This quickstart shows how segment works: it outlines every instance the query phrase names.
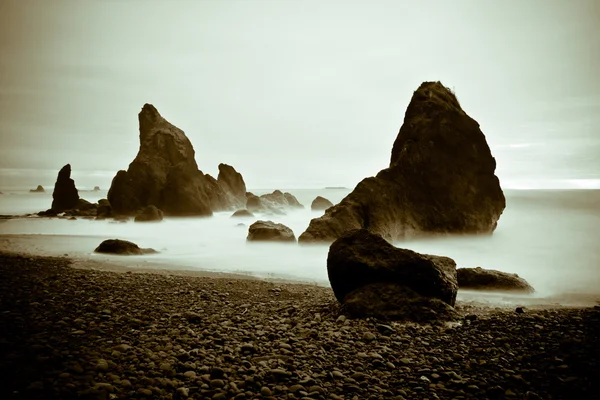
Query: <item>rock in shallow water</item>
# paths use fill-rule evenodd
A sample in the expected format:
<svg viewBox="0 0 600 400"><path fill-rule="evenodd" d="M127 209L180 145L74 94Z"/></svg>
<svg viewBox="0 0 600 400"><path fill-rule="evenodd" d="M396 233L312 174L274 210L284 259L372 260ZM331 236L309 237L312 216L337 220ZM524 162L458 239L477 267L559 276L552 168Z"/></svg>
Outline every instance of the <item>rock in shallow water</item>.
<svg viewBox="0 0 600 400"><path fill-rule="evenodd" d="M495 270L484 269L480 267L474 268L461 268L457 269L457 277L459 288L463 289L489 291L517 292L524 293L534 293L534 288L527 282L516 274L512 274Z"/></svg>
<svg viewBox="0 0 600 400"><path fill-rule="evenodd" d="M247 238L248 241L268 241L291 242L295 242L296 240L294 233L290 228L282 224L271 222L273 221L257 221L250 226Z"/></svg>
<svg viewBox="0 0 600 400"><path fill-rule="evenodd" d="M121 255L138 255L158 253L154 249L148 248L141 248L136 244L132 242L124 240L116 239L109 239L102 242L93 252L99 253Z"/></svg>
<svg viewBox="0 0 600 400"><path fill-rule="evenodd" d="M360 182L352 192L337 205L328 209L324 216L312 220L308 228L298 239L302 242L332 242L348 230L364 228L380 235L389 241L430 234L463 233L492 233L505 207L505 199L498 180L495 175L496 163L478 123L463 111L454 94L439 82L424 82L415 92L406 111L404 121L393 146L390 167L381 171L374 177L369 177Z"/></svg>

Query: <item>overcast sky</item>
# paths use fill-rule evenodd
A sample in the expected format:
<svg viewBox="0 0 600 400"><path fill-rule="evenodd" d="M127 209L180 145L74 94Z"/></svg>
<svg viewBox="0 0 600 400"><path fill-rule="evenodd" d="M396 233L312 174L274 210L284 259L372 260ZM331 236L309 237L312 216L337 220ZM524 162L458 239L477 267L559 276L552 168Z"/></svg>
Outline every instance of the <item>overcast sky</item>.
<svg viewBox="0 0 600 400"><path fill-rule="evenodd" d="M455 91L465 111L479 122L498 161L498 173L503 183L526 179L577 178L600 178L600 2L595 0L427 1L230 0L210 1L40 1L2 0L0 10L0 169L57 169L69 162L75 171L103 170L111 176L119 169L126 169L139 150L137 115L144 103L152 103L170 122L184 130L195 146L197 163L203 172L215 174L219 162L231 164L242 173L249 187L316 187L328 185L351 185L387 166L391 149L413 91L425 80L440 80Z"/></svg>

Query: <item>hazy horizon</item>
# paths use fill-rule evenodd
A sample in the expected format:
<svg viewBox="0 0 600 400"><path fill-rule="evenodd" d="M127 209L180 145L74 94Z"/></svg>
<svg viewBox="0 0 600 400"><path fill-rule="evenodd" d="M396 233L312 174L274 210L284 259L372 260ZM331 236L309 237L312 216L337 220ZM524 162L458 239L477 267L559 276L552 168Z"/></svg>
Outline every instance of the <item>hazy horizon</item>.
<svg viewBox="0 0 600 400"><path fill-rule="evenodd" d="M102 179L128 167L139 146L137 115L144 103L152 103L167 120L184 130L194 146L200 170L215 176L219 162L230 164L242 173L249 188L352 186L388 165L391 149L413 92L422 81L438 80L455 91L464 110L479 123L497 160L497 174L505 187L546 182L600 182L600 3L593 1L566 2L557 0L520 2L428 1L418 3L395 1L353 2L327 1L158 1L20 2L11 0L0 3L0 74L0 187L10 186L16 170L56 172L68 162L76 174L102 172Z"/></svg>

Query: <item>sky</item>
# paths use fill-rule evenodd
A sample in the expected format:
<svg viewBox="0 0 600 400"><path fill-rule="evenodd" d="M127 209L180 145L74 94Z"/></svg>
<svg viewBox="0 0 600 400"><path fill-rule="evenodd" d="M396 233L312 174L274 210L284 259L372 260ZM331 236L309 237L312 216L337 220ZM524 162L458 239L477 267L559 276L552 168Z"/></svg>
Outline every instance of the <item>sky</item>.
<svg viewBox="0 0 600 400"><path fill-rule="evenodd" d="M250 188L350 186L388 166L391 149L413 92L423 81L438 80L455 91L464 110L480 124L498 164L497 174L505 187L552 180L600 180L600 2L595 0L417 1L242 0L198 1L124 0L70 1L2 0L0 10L0 188L20 174L55 173L68 162L75 173L96 173L99 185L107 185L118 169L126 169L137 153L139 144L137 114L145 103L152 103L167 120L184 130L194 145L200 170L215 175L220 162L235 166Z"/></svg>

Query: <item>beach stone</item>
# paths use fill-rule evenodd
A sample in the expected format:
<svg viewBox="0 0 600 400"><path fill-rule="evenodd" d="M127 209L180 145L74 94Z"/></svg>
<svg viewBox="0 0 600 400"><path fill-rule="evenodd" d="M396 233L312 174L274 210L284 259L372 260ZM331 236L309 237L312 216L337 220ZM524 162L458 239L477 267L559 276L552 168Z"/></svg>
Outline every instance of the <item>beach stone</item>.
<svg viewBox="0 0 600 400"><path fill-rule="evenodd" d="M299 242L333 242L347 231L363 228L380 235L387 240L392 241L434 234L458 233L463 234L491 234L497 226L497 222L505 207L505 198L495 173L496 163L478 123L464 111L453 93L439 82L424 82L414 93L405 113L404 120L393 146L389 167L379 172L376 176L364 179L338 204L328 209L322 217L313 219L305 232L300 235Z"/></svg>
<svg viewBox="0 0 600 400"><path fill-rule="evenodd" d="M495 291L511 292L532 293L535 291L528 282L516 274L512 274L495 270L484 269L480 267L474 268L457 268L457 279L459 288L472 290Z"/></svg>
<svg viewBox="0 0 600 400"><path fill-rule="evenodd" d="M151 205L144 207L142 211L134 217L134 222L157 222L163 220L163 212L154 205Z"/></svg>
<svg viewBox="0 0 600 400"><path fill-rule="evenodd" d="M250 225L247 240L250 241L267 241L290 242L295 242L296 239L292 230L285 225L268 221L260 220Z"/></svg>
<svg viewBox="0 0 600 400"><path fill-rule="evenodd" d="M324 210L328 209L328 208L333 206L333 203L327 199L321 196L317 196L313 201L311 204L311 210L317 211Z"/></svg>
<svg viewBox="0 0 600 400"><path fill-rule="evenodd" d="M351 292L357 289L373 283L390 283L406 287L424 297L436 298L452 306L455 302L457 292L456 265L452 258L421 254L405 249L399 249L390 244L380 236L372 233L365 229L361 229L347 232L330 246L327 261L327 270L330 283L336 297L340 303L345 303L346 296Z"/></svg>
<svg viewBox="0 0 600 400"><path fill-rule="evenodd" d="M99 253L121 255L139 255L156 253L156 251L152 249L144 248L140 248L137 244L125 240L115 239L109 239L102 242L93 252Z"/></svg>
<svg viewBox="0 0 600 400"><path fill-rule="evenodd" d="M101 371L108 371L109 367L109 366L108 362L104 359L98 359L96 363L96 370Z"/></svg>
<svg viewBox="0 0 600 400"><path fill-rule="evenodd" d="M70 164L67 164L62 167L58 174L52 195L53 199L52 203L51 210L55 212L59 212L72 209L76 207L79 199L79 195L74 182L71 178L71 168Z"/></svg>

